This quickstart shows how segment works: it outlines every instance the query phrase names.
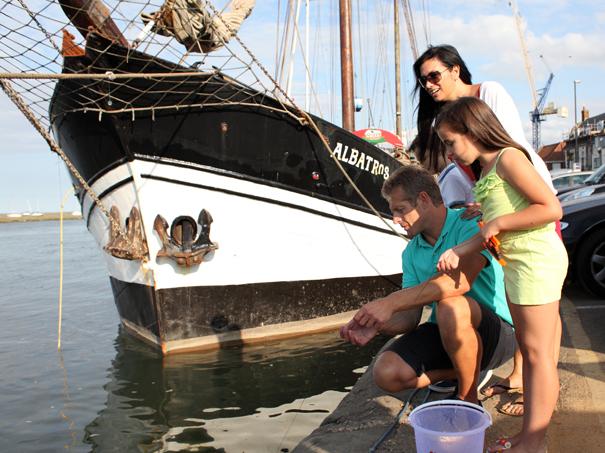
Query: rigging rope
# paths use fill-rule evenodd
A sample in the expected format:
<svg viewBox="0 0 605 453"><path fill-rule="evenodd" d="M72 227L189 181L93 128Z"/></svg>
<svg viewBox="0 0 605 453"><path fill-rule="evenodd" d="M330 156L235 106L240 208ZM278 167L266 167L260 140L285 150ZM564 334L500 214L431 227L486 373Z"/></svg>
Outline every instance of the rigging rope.
<svg viewBox="0 0 605 453"><path fill-rule="evenodd" d="M279 40L280 32L281 10L281 0L277 0L277 12L276 29L275 52L275 59L274 63L275 67L275 72L274 76L277 80L279 78L278 71L279 63L278 65L279 59Z"/></svg>
<svg viewBox="0 0 605 453"><path fill-rule="evenodd" d="M304 67L306 75L312 80L311 70L307 63L307 55L301 40L299 32L299 28L297 26L295 28L302 57ZM311 83L309 87L316 101L318 107L319 115L322 116L321 107L318 96L313 83Z"/></svg>
<svg viewBox="0 0 605 453"><path fill-rule="evenodd" d="M423 30L425 38L425 42L427 49L431 42L430 35L430 26L429 5L428 7L429 0L422 0L423 18L424 22L423 23Z"/></svg>
<svg viewBox="0 0 605 453"><path fill-rule="evenodd" d="M409 42L411 48L413 59L417 60L419 56L414 22L414 17L410 5L409 0L402 0L403 8L404 15L406 23L406 28L408 32Z"/></svg>
<svg viewBox="0 0 605 453"><path fill-rule="evenodd" d="M326 138L321 132L316 124L307 112L304 112L287 94L272 77L267 70L241 40L236 34L235 38L242 47L248 54L260 70L269 78L276 88L298 112L301 116L305 118L308 125L314 130L337 167L354 190L374 215L378 217L387 227L390 230L402 239L408 240L390 224L386 221L378 211L367 198L352 179L333 152ZM210 8L217 14L219 13L213 5L209 3ZM228 24L225 25L229 28Z"/></svg>
<svg viewBox="0 0 605 453"><path fill-rule="evenodd" d="M23 1L24 0L18 0L24 10L26 10L31 19L35 22L39 29L43 31L45 33L46 37L51 43L52 45L59 54L61 53L60 49L58 47L52 38L52 37L47 31L41 24L36 17Z"/></svg>
<svg viewBox="0 0 605 453"><path fill-rule="evenodd" d="M141 16L144 23L154 22L152 29L156 33L174 38L185 46L189 50L198 47L204 52L211 52L223 46L237 33L241 24L250 14L255 4L255 0L232 0L230 4L231 11L226 13L217 13L215 17L211 16L206 9L206 0L166 0L160 9L153 13L143 13Z"/></svg>
<svg viewBox="0 0 605 453"><path fill-rule="evenodd" d="M49 82L35 83L24 83L28 80L52 80L89 79L93 81L87 88L99 94L96 99L75 89L70 94L72 103L64 108L110 114L132 112L133 118L136 112L142 110L154 111L169 108L216 105L199 87L195 88L198 98L191 98L190 94L194 88L186 83L199 84L198 78L212 73L198 71L174 72L177 68L171 63L165 64L166 72L115 73L111 71L99 74L61 73L62 65L56 58L49 57L46 47L50 39L54 48L58 49L52 38L62 32L65 25L53 19L49 12L39 16L61 26L55 35L48 32L40 21L34 20L36 27L26 24L19 15L9 10L17 5L13 3L7 3L1 11L14 22L17 30L28 26L32 29L31 40L36 43L36 32L40 41L30 47L22 42L23 33L16 30L14 36L3 35L6 53L0 56L0 67L5 74L0 74L0 81L3 89L49 145L52 151L58 154L95 204L108 219L113 228L115 223L99 199L48 132L51 120L48 116L48 103L52 95L53 86ZM250 91L248 87L223 74L224 79L235 86L239 93L247 97L236 102L231 99L223 99L222 104L252 105L282 112L294 118L303 125L308 125L317 135L339 170L363 202L391 231L403 238L379 213L356 185L332 151L329 144L309 114L300 109L293 100L281 87L236 33L233 40L245 51L250 61L245 61L229 49L230 55L220 57L240 65L238 79L247 83L245 76L254 78L253 83L260 84L266 92L272 93L279 105L273 107L258 103L255 99L260 90ZM151 106L131 107L131 99L120 99L111 96L111 92L119 92L114 86L131 88L125 81L117 85L118 80L152 78L154 83L147 91L154 94ZM148 46L155 46L158 58L162 52L174 52L169 44L174 40L155 42L155 36ZM206 7L214 13L216 21L221 22L227 32L235 32L228 20L224 21L222 16L209 0ZM92 49L93 64L103 67L106 49ZM171 95L179 96L173 106L161 105L162 98ZM167 88L161 86L154 92L154 88L164 79L172 78L176 81ZM11 87L8 79L25 81L15 85L20 87L21 93ZM41 68L55 69L57 73L30 73ZM191 65L197 66L215 57L204 54L202 60ZM31 19L36 18L36 14L24 6L23 10ZM125 57L136 59L136 54L128 52ZM262 75L254 72L252 66L259 68ZM111 101L118 101L112 110L105 107L116 103ZM122 228L118 224L117 231L124 235ZM265 81L270 82L271 89L265 87ZM109 94L102 84L109 84ZM133 20L126 29L135 25ZM141 91L134 100L145 93ZM188 58L188 52L180 60ZM49 2L45 9L55 3ZM108 52L109 57L116 57Z"/></svg>
<svg viewBox="0 0 605 453"><path fill-rule="evenodd" d="M43 128L38 120L25 103L22 98L12 87L9 81L0 79L0 84L3 90L11 100L47 142L52 151L59 155L66 165L69 170L78 181L100 210L107 218L112 227L121 235L125 236L125 233L120 225L116 225L109 213L96 194L84 179L69 159L55 141L47 130Z"/></svg>
<svg viewBox="0 0 605 453"><path fill-rule="evenodd" d="M52 73L0 73L0 79L38 79L61 80L79 79L102 80L135 79L139 78L143 79L160 78L173 78L196 77L207 77L210 73L200 71L190 72L177 72L155 73L115 73L111 71L104 73L62 73L58 74Z"/></svg>
<svg viewBox="0 0 605 453"><path fill-rule="evenodd" d="M354 92L356 93L361 93L361 97L365 102L366 95L365 88L365 80L364 76L366 71L365 68L365 61L363 47L364 42L361 31L362 24L360 8L360 2L357 0L353 8L352 9L355 15L353 22L357 24L356 42L355 48L358 49L356 62L358 63L353 66L359 69L355 71L355 82L357 82L357 76L359 73L359 82L355 83Z"/></svg>

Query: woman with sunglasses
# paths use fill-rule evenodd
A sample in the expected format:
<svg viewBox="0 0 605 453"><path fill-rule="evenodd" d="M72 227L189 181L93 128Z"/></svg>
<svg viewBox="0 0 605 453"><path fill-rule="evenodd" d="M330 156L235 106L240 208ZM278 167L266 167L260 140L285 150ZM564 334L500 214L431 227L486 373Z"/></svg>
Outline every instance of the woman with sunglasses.
<svg viewBox="0 0 605 453"><path fill-rule="evenodd" d="M449 45L430 46L416 61L413 67L416 78L415 91L418 95L417 118L417 126L418 130L417 145L418 159L430 170L438 172L440 163L447 162L445 149L433 130L433 122L444 104L465 96L478 97L489 105L509 135L518 143L529 150L534 166L550 188L555 192L548 170L544 162L527 141L518 111L511 97L498 82L490 81L472 84L470 72L456 49Z"/></svg>
<svg viewBox="0 0 605 453"><path fill-rule="evenodd" d="M528 151L535 168L551 190L556 193L545 163L528 142L524 133L519 113L510 95L498 82L490 81L473 84L470 72L457 50L451 45L430 46L416 61L413 66L416 79L415 91L418 95L417 118L418 132L415 149L418 160L430 171L437 173L441 172L440 183L443 198L447 205L459 199L474 183L480 173L478 160L469 167L461 166L458 172L443 168L448 160L445 148L433 128L435 119L444 105L461 97L470 96L480 98L489 106L512 139ZM522 392L522 355L516 350L513 369L507 377L483 390L483 396L490 397L511 391ZM508 415L523 416L523 401L522 396L500 407L499 411ZM469 216L479 208L470 203ZM465 182L461 182L461 173L469 177ZM558 328L560 333L561 325L559 320ZM456 186L461 189L452 190Z"/></svg>

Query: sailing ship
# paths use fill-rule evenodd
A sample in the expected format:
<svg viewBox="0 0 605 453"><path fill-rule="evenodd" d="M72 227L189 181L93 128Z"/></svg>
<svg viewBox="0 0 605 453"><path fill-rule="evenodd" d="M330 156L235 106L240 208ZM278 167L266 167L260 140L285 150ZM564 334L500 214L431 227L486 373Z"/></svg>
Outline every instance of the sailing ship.
<svg viewBox="0 0 605 453"><path fill-rule="evenodd" d="M98 0L59 0L64 13L86 40L80 47L64 27L63 31L61 74L42 86L53 91L45 117L54 137L54 148L68 163L85 223L102 251L122 325L130 333L159 348L163 354L220 347L227 344L263 341L338 328L365 301L385 294L400 285L399 256L405 243L378 214L386 215L388 207L380 195L381 183L401 164L386 153L347 130L299 109L282 91L257 87L235 78L205 58L190 66L164 58L164 53L139 50L151 30L173 36L181 30L159 28L159 22L177 21L176 13L166 15L166 3L157 13L144 15L147 25L141 36L129 42L109 16L110 9ZM227 44L225 35L216 41L196 28L199 40L183 39L188 51L210 51ZM210 30L229 21L208 2L189 2L199 5ZM12 90L4 78L1 86L15 98L29 93L26 89ZM4 54L20 59L3 38ZM9 72L4 58L2 70ZM34 21L42 30L45 23Z"/></svg>

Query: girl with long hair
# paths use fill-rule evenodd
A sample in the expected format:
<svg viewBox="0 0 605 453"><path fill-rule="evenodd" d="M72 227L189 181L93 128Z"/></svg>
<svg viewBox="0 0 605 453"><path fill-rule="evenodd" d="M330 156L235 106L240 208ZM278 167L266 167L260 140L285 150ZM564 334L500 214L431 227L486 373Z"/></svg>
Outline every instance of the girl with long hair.
<svg viewBox="0 0 605 453"><path fill-rule="evenodd" d="M525 410L521 432L503 442L492 451L497 451L506 447L512 452L545 452L545 436L558 396L559 385L556 358L560 336L557 327L562 286L567 272L568 258L563 244L555 230L555 223L562 215L560 203L537 173L526 150L509 136L487 104L475 97L463 97L443 107L433 126L447 151L465 165L479 160L483 171L473 190L476 200L481 203L485 225L477 235L447 251L440 258L436 269L442 272L450 272L458 267L459 258L482 249L494 237L500 241L507 299L515 327L516 338L523 358L523 384L525 399Z"/></svg>
<svg viewBox="0 0 605 453"><path fill-rule="evenodd" d="M418 97L417 114L417 122L418 134L415 149L419 160L430 172L439 173L439 183L446 206L465 204L470 207L469 217L481 207L472 198L472 188L481 171L479 161L471 162L468 166L451 164L443 170L448 158L443 144L436 135L433 124L440 111L449 103L462 97L469 96L481 99L490 107L506 132L527 152L535 168L550 190L555 193L547 167L541 158L531 146L525 137L520 116L512 98L499 82L489 81L473 84L471 73L456 48L450 45L436 45L428 48L416 61L413 67L416 78L415 91ZM507 377L481 390L483 396L490 397L511 391L522 392L522 360L520 354L516 352L513 369ZM501 406L499 411L508 415L519 416L523 415L523 395Z"/></svg>

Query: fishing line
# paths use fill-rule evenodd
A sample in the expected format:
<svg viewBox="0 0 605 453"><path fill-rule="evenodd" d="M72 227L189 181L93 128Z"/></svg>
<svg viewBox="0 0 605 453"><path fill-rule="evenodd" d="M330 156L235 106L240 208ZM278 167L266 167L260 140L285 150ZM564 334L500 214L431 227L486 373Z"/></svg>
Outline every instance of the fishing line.
<svg viewBox="0 0 605 453"><path fill-rule="evenodd" d="M369 450L369 453L374 453L377 449L386 439L401 422L403 416L406 412L410 405L413 398L422 388L416 388L409 396L406 401L404 406L399 412L396 417L393 423L381 436L372 446ZM432 280L432 277L431 279L424 281L421 286L420 291L414 299L412 304L416 302L420 297L424 291L426 287ZM426 403L428 399L432 392L431 388L427 388L427 391L423 399L420 404Z"/></svg>
<svg viewBox="0 0 605 453"><path fill-rule="evenodd" d="M403 406L395 418L395 420L389 427L377 440L370 448L367 453L372 453L376 452L378 448L386 439L396 428L400 423L403 416L408 410L412 400L417 393L422 389L416 387L408 397ZM428 390L425 400L432 391Z"/></svg>
<svg viewBox="0 0 605 453"><path fill-rule="evenodd" d="M67 197L73 193L73 186L70 186L65 193L61 202L60 209L60 230L59 253L59 295L58 318L58 334L57 347L58 351L61 351L61 343L62 321L62 308L63 286L63 213L65 202L67 201Z"/></svg>
<svg viewBox="0 0 605 453"><path fill-rule="evenodd" d="M402 417L407 411L414 396L423 388L415 388L407 398L404 405L395 417L395 420L370 448L367 453L372 453L376 452L378 448L396 428L401 422ZM415 303L421 296L431 279L429 279L422 283L419 293L417 294L412 303ZM424 404L428 399L432 391L428 387L427 391L421 403Z"/></svg>
<svg viewBox="0 0 605 453"><path fill-rule="evenodd" d="M71 445L64 445L65 449L69 450L76 445L76 434L75 423L73 419L66 413L66 409L70 401L69 387L68 380L67 371L64 362L62 351L59 351L59 365L62 371L63 375L63 398L64 396L63 408L59 412L60 416L67 424L68 430L70 434L71 440Z"/></svg>
<svg viewBox="0 0 605 453"><path fill-rule="evenodd" d="M300 403L298 410L299 412L295 412L290 423L283 436L277 449L281 452L283 443L291 428L298 415L298 413L300 413L302 407L307 398L303 398Z"/></svg>

